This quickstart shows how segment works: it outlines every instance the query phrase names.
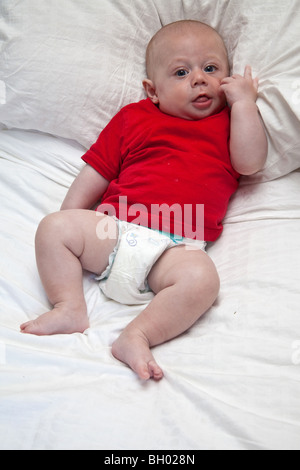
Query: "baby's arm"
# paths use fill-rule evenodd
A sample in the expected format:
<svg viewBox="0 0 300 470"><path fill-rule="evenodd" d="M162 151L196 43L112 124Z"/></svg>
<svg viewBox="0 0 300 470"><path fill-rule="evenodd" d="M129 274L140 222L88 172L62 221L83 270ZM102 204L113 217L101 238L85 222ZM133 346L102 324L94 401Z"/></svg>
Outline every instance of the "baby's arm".
<svg viewBox="0 0 300 470"><path fill-rule="evenodd" d="M81 171L72 184L61 206L61 210L72 209L89 209L99 200L106 190L109 184L109 182L90 165L86 165Z"/></svg>
<svg viewBox="0 0 300 470"><path fill-rule="evenodd" d="M236 171L244 175L250 175L255 173L262 169L266 161L268 144L264 128L260 118L256 104L258 84L258 80L252 78L251 66L246 66L244 76L236 75L223 79L221 83L221 88L225 94L229 105L231 106L231 124L230 151L232 164Z"/></svg>

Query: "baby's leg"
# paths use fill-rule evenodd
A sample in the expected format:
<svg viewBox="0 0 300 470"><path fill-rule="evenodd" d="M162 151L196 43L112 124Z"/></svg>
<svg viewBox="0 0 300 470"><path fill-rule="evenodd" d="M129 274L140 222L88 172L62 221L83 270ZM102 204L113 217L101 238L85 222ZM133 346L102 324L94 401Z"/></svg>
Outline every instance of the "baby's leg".
<svg viewBox="0 0 300 470"><path fill-rule="evenodd" d="M21 332L39 335L47 335L65 333L83 332L89 325L82 281L82 268L97 274L102 274L108 264L109 256L115 247L118 234L116 222L110 218L94 211L82 210L67 210L52 214L44 218L38 228L36 236L36 256L40 277L50 302L54 306L53 310L45 313L35 320L24 323L21 327ZM109 238L100 239L97 232L98 223L104 222L104 218L106 218L110 228Z"/></svg>
<svg viewBox="0 0 300 470"><path fill-rule="evenodd" d="M215 266L207 254L200 250L195 251L188 250L183 246L170 249L165 252L151 270L148 279L149 286L157 294L147 308L135 319L130 323L114 343L112 350L115 357L129 365L141 378L146 380L152 377L157 380L163 378L163 372L154 359L149 348L165 342L179 335L191 327L213 303L218 295L219 287L219 278Z"/></svg>

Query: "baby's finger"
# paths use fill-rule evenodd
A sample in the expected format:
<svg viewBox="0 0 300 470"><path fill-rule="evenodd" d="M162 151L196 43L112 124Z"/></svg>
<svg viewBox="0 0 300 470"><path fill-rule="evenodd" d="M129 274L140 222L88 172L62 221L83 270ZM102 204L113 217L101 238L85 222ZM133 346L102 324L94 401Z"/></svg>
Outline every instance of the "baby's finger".
<svg viewBox="0 0 300 470"><path fill-rule="evenodd" d="M253 84L255 89L258 90L259 81L258 77L257 77L253 79Z"/></svg>
<svg viewBox="0 0 300 470"><path fill-rule="evenodd" d="M226 77L221 80L221 84L227 84L231 82L232 81L232 77Z"/></svg>
<svg viewBox="0 0 300 470"><path fill-rule="evenodd" d="M252 81L252 69L250 65L247 65L245 68L244 74L244 78L247 79L251 79Z"/></svg>
<svg viewBox="0 0 300 470"><path fill-rule="evenodd" d="M232 74L232 79L236 80L237 79L244 78L242 76L238 74L234 74L233 76Z"/></svg>

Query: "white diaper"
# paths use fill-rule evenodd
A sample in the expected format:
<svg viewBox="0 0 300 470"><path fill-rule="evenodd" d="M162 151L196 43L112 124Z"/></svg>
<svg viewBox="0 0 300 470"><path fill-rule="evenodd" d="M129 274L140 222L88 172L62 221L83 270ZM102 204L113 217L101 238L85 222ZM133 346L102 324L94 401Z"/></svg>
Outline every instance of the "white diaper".
<svg viewBox="0 0 300 470"><path fill-rule="evenodd" d="M196 250L197 249L205 250L206 243L202 241L192 240L186 238L170 235L130 223L118 220L119 235L117 244L109 260L109 265L101 275L96 277L99 282L100 289L107 297L123 304L132 305L142 304L151 301L154 295L147 283L147 279L148 275L155 263L166 250L179 245L186 245L187 249Z"/></svg>

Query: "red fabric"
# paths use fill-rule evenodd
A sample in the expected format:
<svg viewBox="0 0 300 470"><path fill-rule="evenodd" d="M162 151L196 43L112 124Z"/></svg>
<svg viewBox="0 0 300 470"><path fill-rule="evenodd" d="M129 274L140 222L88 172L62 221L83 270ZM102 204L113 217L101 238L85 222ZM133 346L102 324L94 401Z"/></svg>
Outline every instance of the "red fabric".
<svg viewBox="0 0 300 470"><path fill-rule="evenodd" d="M102 132L96 142L82 158L110 182L109 186L97 210L102 211L110 204L118 218L168 232L190 237L191 232L198 234L196 204L204 204L204 241L215 241L222 232L222 221L225 215L230 197L237 190L239 174L231 166L228 147L230 122L228 107L213 116L197 121L185 120L162 113L150 100L146 99L123 108L110 122ZM182 218L178 211L159 214L152 204L160 205L165 204L182 208ZM184 215L185 207L194 208L192 221L186 209L186 221ZM127 207L120 206L120 196L127 198ZM133 206L136 203L144 206Z"/></svg>

